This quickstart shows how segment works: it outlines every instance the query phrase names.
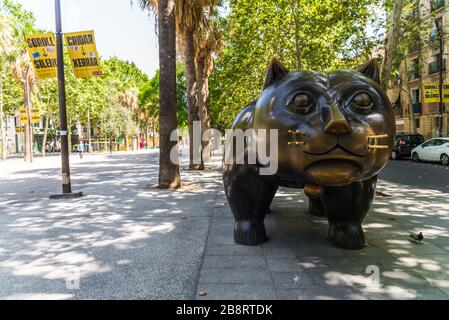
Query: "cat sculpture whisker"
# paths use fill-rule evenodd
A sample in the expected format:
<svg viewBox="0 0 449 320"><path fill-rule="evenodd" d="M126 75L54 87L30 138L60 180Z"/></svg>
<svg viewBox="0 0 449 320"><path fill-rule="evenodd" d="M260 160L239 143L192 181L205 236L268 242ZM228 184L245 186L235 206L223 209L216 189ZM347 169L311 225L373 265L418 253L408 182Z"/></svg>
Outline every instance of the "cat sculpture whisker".
<svg viewBox="0 0 449 320"><path fill-rule="evenodd" d="M298 136L301 138L305 137L305 133L303 131L297 130L288 130L288 133L293 135ZM305 145L305 142L303 141L292 141L287 143L289 144L287 145Z"/></svg>
<svg viewBox="0 0 449 320"><path fill-rule="evenodd" d="M377 139L389 138L388 137L390 136L388 134L385 134L381 135L375 135L369 136L367 137L368 141L368 149L370 149L372 151L376 149L387 149L390 147L387 145L378 145Z"/></svg>
<svg viewBox="0 0 449 320"><path fill-rule="evenodd" d="M299 130L288 130L288 133L301 136L304 135L305 135L305 133Z"/></svg>

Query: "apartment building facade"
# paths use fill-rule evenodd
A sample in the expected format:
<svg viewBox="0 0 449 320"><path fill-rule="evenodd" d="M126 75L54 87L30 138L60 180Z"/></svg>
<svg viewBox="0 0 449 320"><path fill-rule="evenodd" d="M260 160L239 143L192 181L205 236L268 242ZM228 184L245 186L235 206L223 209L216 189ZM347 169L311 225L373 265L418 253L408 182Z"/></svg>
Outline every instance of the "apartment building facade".
<svg viewBox="0 0 449 320"><path fill-rule="evenodd" d="M449 84L449 70L446 66L446 61L449 55L449 0L421 0L412 14L418 16L423 26L419 33L419 41L409 44L405 58L401 63L398 78L390 83L388 94L394 109L396 118L397 132L416 132L421 134L427 139L440 136L440 117L442 117L442 136L449 136L449 103L444 103L443 110L440 110L440 102L425 102L423 84L438 84L440 80L440 69L442 69L443 79L443 84ZM440 40L435 21L443 32L443 52L440 52ZM443 54L443 63L440 67L440 54Z"/></svg>

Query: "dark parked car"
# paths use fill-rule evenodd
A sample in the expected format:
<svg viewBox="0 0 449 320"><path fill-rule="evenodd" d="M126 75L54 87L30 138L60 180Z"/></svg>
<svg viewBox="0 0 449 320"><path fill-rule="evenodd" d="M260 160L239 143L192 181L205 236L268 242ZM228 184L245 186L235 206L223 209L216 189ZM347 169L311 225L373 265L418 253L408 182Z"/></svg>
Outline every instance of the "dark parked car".
<svg viewBox="0 0 449 320"><path fill-rule="evenodd" d="M424 137L419 134L397 134L391 157L394 161L395 160L406 157L411 157L411 151L416 147L420 145L424 142Z"/></svg>

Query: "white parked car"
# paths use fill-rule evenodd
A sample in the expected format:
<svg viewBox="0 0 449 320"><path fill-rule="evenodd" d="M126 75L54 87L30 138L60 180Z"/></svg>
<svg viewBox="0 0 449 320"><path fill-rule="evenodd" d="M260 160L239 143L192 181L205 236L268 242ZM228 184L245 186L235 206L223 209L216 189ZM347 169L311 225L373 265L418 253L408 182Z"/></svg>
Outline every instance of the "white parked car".
<svg viewBox="0 0 449 320"><path fill-rule="evenodd" d="M429 140L417 147L412 150L412 159L416 162L420 161L439 162L444 165L449 165L449 138L435 138Z"/></svg>

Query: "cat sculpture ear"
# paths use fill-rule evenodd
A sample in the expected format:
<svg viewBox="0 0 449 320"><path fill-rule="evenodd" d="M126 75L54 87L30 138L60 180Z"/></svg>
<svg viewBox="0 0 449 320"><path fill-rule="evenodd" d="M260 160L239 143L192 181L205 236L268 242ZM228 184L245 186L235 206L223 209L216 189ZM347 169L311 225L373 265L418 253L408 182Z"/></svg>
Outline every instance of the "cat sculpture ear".
<svg viewBox="0 0 449 320"><path fill-rule="evenodd" d="M285 75L289 73L289 72L285 66L278 60L276 58L272 58L267 70L266 75L265 81L263 86L263 90L264 90L268 87L281 80Z"/></svg>
<svg viewBox="0 0 449 320"><path fill-rule="evenodd" d="M380 84L380 72L378 64L376 59L371 59L357 69L357 71L361 73L365 76L372 79L373 80L377 83Z"/></svg>

